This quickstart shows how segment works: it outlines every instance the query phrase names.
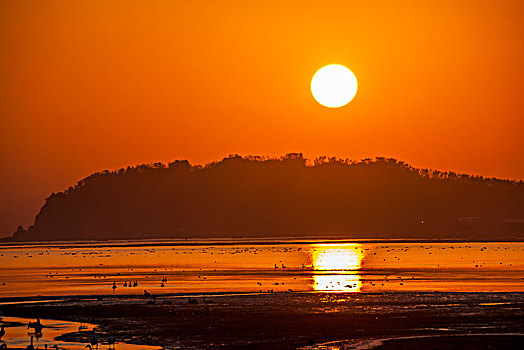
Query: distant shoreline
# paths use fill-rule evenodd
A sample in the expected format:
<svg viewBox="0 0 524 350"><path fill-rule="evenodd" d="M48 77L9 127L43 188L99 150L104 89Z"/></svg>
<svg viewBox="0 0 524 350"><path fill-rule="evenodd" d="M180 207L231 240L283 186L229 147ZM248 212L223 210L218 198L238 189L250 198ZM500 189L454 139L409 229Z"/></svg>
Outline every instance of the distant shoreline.
<svg viewBox="0 0 524 350"><path fill-rule="evenodd" d="M27 246L50 247L61 247L66 246L83 247L139 247L156 246L160 245L165 246L207 246L211 245L215 246L238 245L275 245L298 244L347 244L354 243L358 244L375 243L500 243L522 243L524 240L515 238L501 239L455 239L451 238L443 239L411 239L407 238L395 239L387 239L383 238L371 239L367 238L363 239L334 237L330 238L325 237L321 238L310 237L302 239L287 237L277 240L273 237L267 240L263 238L253 238L193 239L175 239L143 240L86 240L64 241L0 241L0 249L6 249L10 247Z"/></svg>

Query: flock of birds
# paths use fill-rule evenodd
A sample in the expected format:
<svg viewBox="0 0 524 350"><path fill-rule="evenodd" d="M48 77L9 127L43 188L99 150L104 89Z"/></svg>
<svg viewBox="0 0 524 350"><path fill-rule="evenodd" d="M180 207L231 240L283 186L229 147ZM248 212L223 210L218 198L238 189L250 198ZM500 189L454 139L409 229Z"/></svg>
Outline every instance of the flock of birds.
<svg viewBox="0 0 524 350"><path fill-rule="evenodd" d="M130 281L124 281L123 285L121 286L126 287L138 287L138 281L135 280L134 282ZM165 277L164 276L161 280L160 287L165 287L165 283L167 283L168 279ZM115 280L112 285L112 289L114 290L118 288ZM146 296L150 296L150 293L147 292L147 290L144 290L144 295Z"/></svg>
<svg viewBox="0 0 524 350"><path fill-rule="evenodd" d="M88 338L88 343L84 348L91 350L98 349L99 345L106 344L108 345L108 349L114 349L117 342L115 335L105 337L105 342L99 341L96 331L96 328L93 328ZM29 350L38 350L40 347L35 347L34 343L34 339L42 337L42 332L44 327L39 318L34 322L29 322L27 326L28 332L29 337L30 335L30 344L24 349ZM43 350L53 349L58 350L65 350L65 348L62 348L55 344L49 347L45 343ZM6 333L5 326L2 326L0 330L0 342ZM0 345L0 350L7 350L8 348L5 342ZM79 331L86 327L81 326L85 323L82 322Z"/></svg>
<svg viewBox="0 0 524 350"><path fill-rule="evenodd" d="M54 280L49 284L56 288L60 288L56 280L61 284L70 278L79 282L77 286L95 287L94 283L85 281L86 278L106 279L110 281L96 287L109 286L119 292L126 289L139 287L139 283L149 289L168 286L164 278L158 285L156 278L161 270L169 270L177 274L182 273L184 279L192 279L194 271L203 271L198 276L198 281L209 279L224 260L229 265L238 263L239 269L252 269L254 265L277 271L286 271L285 278L296 270L298 276L303 271L307 272L317 270L316 263L312 258L314 251L327 250L343 256L338 250L343 251L355 249L368 267L386 269L404 268L405 264L421 263L426 268L437 268L448 267L480 269L486 267L512 267L510 258L497 261L486 260L477 254L488 251L501 253L510 250L522 250L520 247L485 245L415 245L405 246L396 244L386 245L364 244L319 244L310 246L284 246L216 247L172 248L168 247L135 249L123 248L112 248L96 250L89 248L60 247L57 252L50 249L39 253L31 252L8 254L13 258L29 257L34 258L40 255L65 255L67 260L72 257L81 259L86 258L84 265L80 265L68 272L45 272L45 277ZM115 270L113 264L102 263L101 259L116 259L114 263L127 260L132 257L143 269L142 273L136 271L132 268L128 268L127 279L124 272ZM387 275L385 279L366 282L366 286L378 288L391 280ZM299 285L288 279L285 284L294 284L293 288L302 290L312 286ZM283 280L275 280L267 287L272 288L284 285ZM165 267L180 266L187 266L188 270L179 270ZM224 277L223 270L219 270L216 280ZM254 280L257 285L253 291L258 291L261 285ZM293 254L288 258L284 261L285 254ZM328 266L324 266L321 270L328 271ZM333 285L338 284L337 280L333 278ZM405 281L401 280L398 286L402 286ZM343 270L336 266L332 270ZM90 257L98 260L89 261ZM1 287L6 283L0 283ZM449 254L443 252L454 252Z"/></svg>
<svg viewBox="0 0 524 350"><path fill-rule="evenodd" d="M124 281L123 287L138 287L138 281L135 280L134 282L130 281ZM116 282L117 281L113 282L112 288L114 291L117 287Z"/></svg>
<svg viewBox="0 0 524 350"><path fill-rule="evenodd" d="M89 339L89 344L86 345L86 348L90 350L94 349L98 349L99 341L96 334L96 328L93 328L92 333ZM116 339L115 335L107 337L106 342L108 346L108 349L115 349Z"/></svg>
<svg viewBox="0 0 524 350"><path fill-rule="evenodd" d="M452 251L456 249L476 249L469 245L459 246L443 246L439 247L422 245L413 247L404 246L406 247L379 246L372 248L368 248L363 245L355 245L350 248L346 247L329 247L330 250L343 250L353 248L358 251L362 258L365 256L379 266L386 264L393 266L400 261L403 253L407 252L411 249L420 249L428 254L433 254L432 250L441 251L448 249ZM284 247L278 248L264 248L248 247L246 248L234 247L207 251L209 250L205 248L195 248L185 251L177 251L173 254L203 254L214 255L227 254L232 255L249 253L257 255L265 250L269 250L273 253L286 253L301 252L303 247L293 248ZM368 286L385 286L387 282L395 281L399 286L403 286L406 280L415 280L414 276L405 277L401 276L396 278L390 274L386 273L382 280L379 279L366 282ZM282 261L272 264L275 271L279 270L284 271L288 270L297 271L298 267L291 266L289 269ZM486 246L481 246L480 253L490 249L494 251L509 250L510 246L502 247L498 246L489 248ZM302 270L316 270L315 261L301 265ZM122 287L138 287L138 281L124 281ZM485 266L485 263L480 263L476 260L470 260L475 269ZM356 288L356 284L341 284L343 285L346 290ZM167 278L163 277L159 287L167 287ZM337 284L342 285L334 279L330 284L326 290L330 290L331 285ZM273 286L284 285L286 282L281 282L269 283ZM161 253L152 249L146 249L146 254L151 253ZM118 288L117 282L113 282L112 286L113 290ZM381 254L379 260L377 254L380 250L386 254ZM434 267L441 268L441 264L435 263ZM262 286L262 282L255 282L259 287ZM275 290L269 288L266 292L270 293ZM463 265L469 265L466 261L459 263ZM206 279L207 278L199 275L198 278ZM129 254L139 254L134 251ZM460 257L460 260L465 260L465 257ZM338 266L333 269L339 271ZM507 266L512 267L511 262ZM288 289L289 293L294 290ZM149 293L145 291L147 297ZM500 261L499 265L504 264ZM154 273L158 272L155 268ZM216 272L216 268L212 271Z"/></svg>

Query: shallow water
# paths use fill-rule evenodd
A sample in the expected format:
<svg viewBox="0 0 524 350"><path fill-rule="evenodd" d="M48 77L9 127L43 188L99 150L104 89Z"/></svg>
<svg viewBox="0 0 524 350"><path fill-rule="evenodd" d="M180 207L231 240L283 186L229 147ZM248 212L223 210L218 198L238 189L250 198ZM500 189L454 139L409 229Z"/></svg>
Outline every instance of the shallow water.
<svg viewBox="0 0 524 350"><path fill-rule="evenodd" d="M56 345L61 349L65 347L69 350L85 350L86 343L82 343L66 342L54 340L57 337L65 333L75 332L79 331L80 323L58 320L42 319L41 322L44 327L40 336L34 336L34 330L27 328L28 323L36 321L34 319L30 319L15 317L0 317L0 325L5 325L5 334L0 342L7 344L9 348L15 347L22 348L26 348L31 342L31 336L33 336L33 344L35 348L44 349L45 345L49 347ZM156 350L161 347L138 345L134 345L118 342L117 349L124 350ZM81 332L91 332L95 325L82 323L84 327ZM107 344L100 344L100 349L109 347Z"/></svg>
<svg viewBox="0 0 524 350"><path fill-rule="evenodd" d="M421 339L436 340L438 341L439 338L460 337L463 343L455 344L454 345L463 347L464 346L472 348L471 343L468 343L468 337L518 337L520 342L524 339L524 333L478 333L474 334L464 334L448 335L450 334L436 335L413 336L407 337L397 337L374 339L360 341L348 340L336 341L298 348L298 350L368 350L377 348L381 346L386 342L391 341L409 341ZM436 344L430 344L434 346Z"/></svg>
<svg viewBox="0 0 524 350"><path fill-rule="evenodd" d="M170 243L146 242L119 244L88 243L76 244L67 243L47 245L17 246L0 246L0 297L82 295L119 295L151 293L186 293L294 291L373 292L390 291L449 291L453 292L524 291L524 243L346 243L296 243L268 244L263 242L206 244L201 242L194 245L174 245ZM138 286L128 287L130 281ZM163 277L168 279L161 287Z"/></svg>

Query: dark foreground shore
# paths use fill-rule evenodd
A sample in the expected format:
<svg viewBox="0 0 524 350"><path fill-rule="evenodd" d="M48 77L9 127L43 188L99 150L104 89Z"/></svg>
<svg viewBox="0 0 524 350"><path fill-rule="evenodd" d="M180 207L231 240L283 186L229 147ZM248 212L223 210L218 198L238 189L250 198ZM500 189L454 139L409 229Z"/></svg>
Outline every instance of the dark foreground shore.
<svg viewBox="0 0 524 350"><path fill-rule="evenodd" d="M119 341L138 344L159 345L166 349L288 349L304 348L351 349L360 341L360 348L397 349L521 349L524 343L524 293L382 293L378 294L336 293L273 293L269 294L221 295L203 297L194 295L190 298L178 295L168 295L155 298L113 298L109 297L64 299L34 304L3 304L0 308L5 316L60 319L75 321L83 320L99 325L100 338L114 333ZM62 335L59 340L87 342L85 331ZM336 343L320 345L329 342Z"/></svg>

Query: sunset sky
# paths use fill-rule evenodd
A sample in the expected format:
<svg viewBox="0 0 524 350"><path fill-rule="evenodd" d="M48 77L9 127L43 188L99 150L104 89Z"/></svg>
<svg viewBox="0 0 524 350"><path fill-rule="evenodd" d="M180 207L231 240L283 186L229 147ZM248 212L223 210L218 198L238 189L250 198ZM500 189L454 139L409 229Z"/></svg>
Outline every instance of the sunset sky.
<svg viewBox="0 0 524 350"><path fill-rule="evenodd" d="M413 166L524 180L524 1L347 1L193 1L169 0L125 1L0 1L0 237L13 233L18 224L29 225L49 194L61 191L93 172L143 163L184 159L201 165L233 154L278 156L299 151L309 158L324 155L355 159L379 156L400 158ZM313 74L323 66L335 63L351 68L359 82L356 98L345 107L333 110L319 105L311 95L310 85Z"/></svg>

